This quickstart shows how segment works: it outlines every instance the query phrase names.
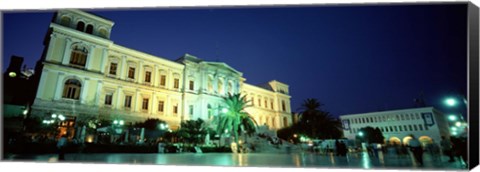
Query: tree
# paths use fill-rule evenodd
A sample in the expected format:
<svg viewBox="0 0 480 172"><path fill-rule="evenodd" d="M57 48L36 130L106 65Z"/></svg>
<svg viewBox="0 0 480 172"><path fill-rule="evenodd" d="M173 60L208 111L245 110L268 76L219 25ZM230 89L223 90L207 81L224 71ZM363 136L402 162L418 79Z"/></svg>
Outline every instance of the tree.
<svg viewBox="0 0 480 172"><path fill-rule="evenodd" d="M220 134L226 131L232 133L234 137L235 142L238 146L238 137L239 133L245 132L250 133L254 133L256 129L256 123L253 119L248 113L244 111L245 108L250 107L249 103L246 99L246 95L242 96L239 94L230 94L223 100L226 105L225 112L222 108L222 112L219 116L217 120L217 132Z"/></svg>
<svg viewBox="0 0 480 172"><path fill-rule="evenodd" d="M181 122L181 127L178 132L179 136L183 139L189 143L197 144L202 142L204 137L208 133L208 129L205 125L205 122L201 119L200 118L196 120L189 120Z"/></svg>
<svg viewBox="0 0 480 172"><path fill-rule="evenodd" d="M161 123L162 124L167 124L166 122L160 119L153 118L149 118L143 122L139 123L137 123L134 125L135 127L144 128L148 130L152 130L151 131L159 129Z"/></svg>
<svg viewBox="0 0 480 172"><path fill-rule="evenodd" d="M380 129L367 126L368 127L361 128L358 133L362 133L361 135L359 134L356 135L356 139L366 142L369 144L373 143L377 143L381 144L384 143L384 139L385 139Z"/></svg>
<svg viewBox="0 0 480 172"><path fill-rule="evenodd" d="M341 123L339 119L335 118L328 112L321 109L322 105L317 99L309 98L304 101L301 107L301 111L300 122L295 125L299 125L302 127L298 127L300 132L312 138L327 139L338 139L342 137Z"/></svg>

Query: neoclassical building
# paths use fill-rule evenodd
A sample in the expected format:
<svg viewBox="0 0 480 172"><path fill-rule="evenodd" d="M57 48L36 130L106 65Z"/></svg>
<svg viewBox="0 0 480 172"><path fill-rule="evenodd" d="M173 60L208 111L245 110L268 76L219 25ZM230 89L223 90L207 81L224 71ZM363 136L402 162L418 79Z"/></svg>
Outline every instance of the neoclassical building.
<svg viewBox="0 0 480 172"><path fill-rule="evenodd" d="M36 69L39 75L37 92L31 111L32 115L49 117L53 114L61 114L79 119L90 117L112 120L123 120L127 122L139 122L149 118L157 118L167 121L173 130L178 128L181 121L200 118L207 120L220 113L223 105L221 100L230 93L240 93L247 96L254 106L245 109L254 117L258 124L266 124L269 128L278 129L292 124L289 89L287 84L274 80L258 86L245 83L246 80L241 72L222 62L209 62L188 54L174 61L148 54L115 44L110 38L114 22L98 16L78 10L60 10L54 14L49 30L44 41L45 49Z"/></svg>

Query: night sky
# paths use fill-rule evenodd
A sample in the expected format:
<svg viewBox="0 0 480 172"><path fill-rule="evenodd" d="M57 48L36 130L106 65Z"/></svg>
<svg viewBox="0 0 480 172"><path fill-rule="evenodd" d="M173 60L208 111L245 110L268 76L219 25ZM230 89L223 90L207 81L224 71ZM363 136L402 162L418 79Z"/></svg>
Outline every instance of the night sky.
<svg viewBox="0 0 480 172"><path fill-rule="evenodd" d="M466 5L440 5L342 6L305 6L229 8L224 7L172 9L165 8L98 11L89 11L115 22L111 37L114 43L133 49L168 59L174 60L187 53L208 61L219 61L224 62L241 72L250 84L261 84L274 79L289 84L292 98L292 112L297 110L305 98L316 98L325 105L324 109L336 116L347 114L406 108L414 107L413 99L419 97L421 91L428 106L433 106L447 113L461 111L466 112L460 108L446 108L442 101L445 97L456 93L467 94L467 20ZM33 67L41 55L43 47L42 42L53 14L52 11L17 11L3 13L3 72L8 65L12 55L24 56L27 67Z"/></svg>

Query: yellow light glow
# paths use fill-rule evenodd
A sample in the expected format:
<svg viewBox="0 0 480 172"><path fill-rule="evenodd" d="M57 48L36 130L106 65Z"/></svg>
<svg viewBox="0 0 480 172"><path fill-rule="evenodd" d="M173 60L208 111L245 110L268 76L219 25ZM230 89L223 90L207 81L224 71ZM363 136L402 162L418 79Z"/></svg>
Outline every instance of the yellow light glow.
<svg viewBox="0 0 480 172"><path fill-rule="evenodd" d="M14 72L10 72L9 75L11 77L16 77L16 73Z"/></svg>

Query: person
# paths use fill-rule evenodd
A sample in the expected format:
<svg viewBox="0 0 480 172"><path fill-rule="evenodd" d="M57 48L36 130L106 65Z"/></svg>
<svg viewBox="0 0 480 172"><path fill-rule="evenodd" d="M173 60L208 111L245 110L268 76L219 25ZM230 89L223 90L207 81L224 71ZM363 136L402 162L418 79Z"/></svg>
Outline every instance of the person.
<svg viewBox="0 0 480 172"><path fill-rule="evenodd" d="M410 135L412 139L409 142L409 146L411 151L414 156L415 159L422 167L423 163L423 151L420 142L413 136L415 135Z"/></svg>
<svg viewBox="0 0 480 172"><path fill-rule="evenodd" d="M65 160L65 147L67 143L67 139L66 135L62 135L61 138L58 139L57 145L58 153L59 153L58 160Z"/></svg>
<svg viewBox="0 0 480 172"><path fill-rule="evenodd" d="M441 144L443 154L449 156L449 158L448 162L454 162L454 158L452 148L452 142L444 136L441 136L442 141L441 139L440 146Z"/></svg>

